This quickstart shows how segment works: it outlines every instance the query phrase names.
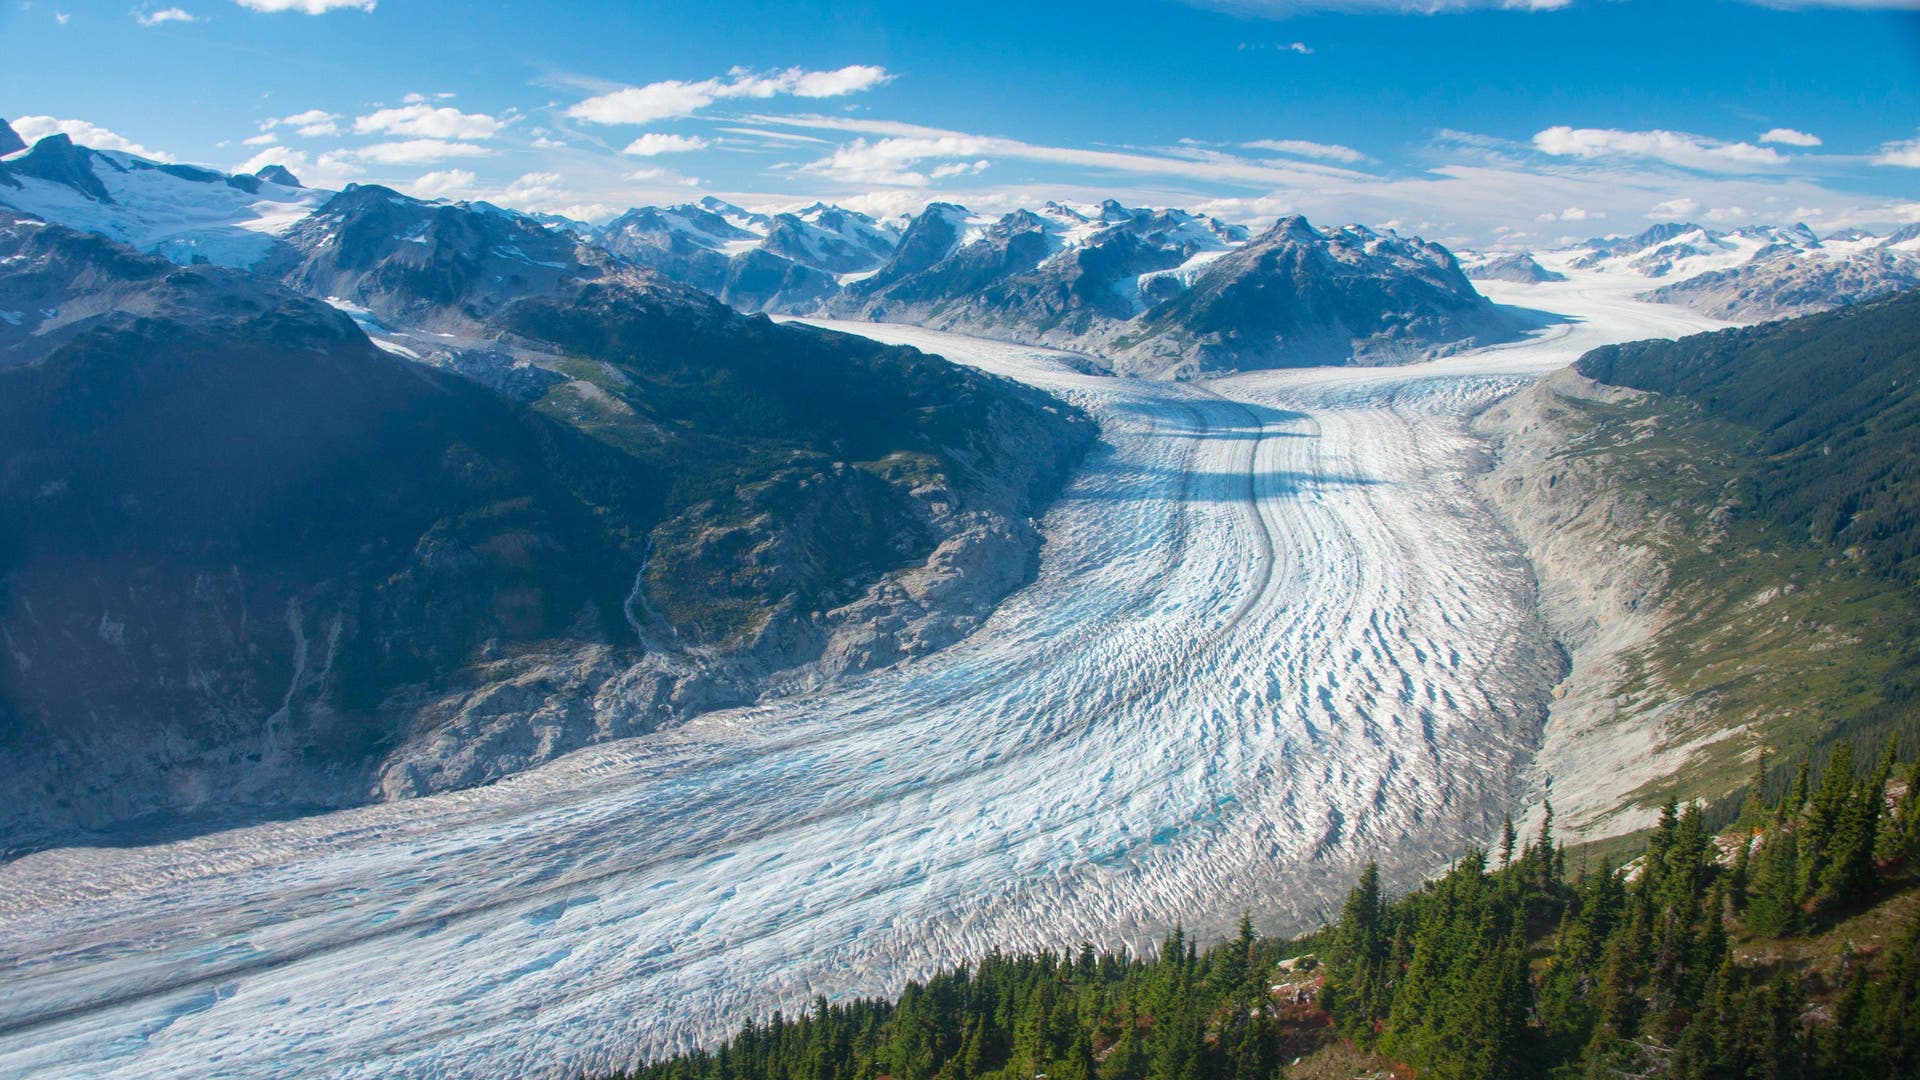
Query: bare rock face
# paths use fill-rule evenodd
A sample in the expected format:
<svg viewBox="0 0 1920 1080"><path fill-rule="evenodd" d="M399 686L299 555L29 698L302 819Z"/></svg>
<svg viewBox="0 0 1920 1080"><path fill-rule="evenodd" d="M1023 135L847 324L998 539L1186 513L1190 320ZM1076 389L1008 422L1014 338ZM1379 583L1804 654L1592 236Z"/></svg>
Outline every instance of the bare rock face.
<svg viewBox="0 0 1920 1080"><path fill-rule="evenodd" d="M1570 672L1556 689L1535 766L1547 777L1558 822L1574 835L1607 836L1651 824L1651 811L1619 811L1639 786L1684 764L1684 751L1660 751L1665 723L1660 711L1635 709L1617 694L1633 652L1650 641L1673 616L1661 608L1669 576L1652 547L1631 541L1658 526L1657 513L1642 496L1617 485L1605 457L1577 453L1584 425L1573 405L1592 402L1618 404L1643 398L1642 392L1596 383L1568 368L1490 408L1475 421L1475 430L1493 444L1495 466L1480 479L1480 490L1523 544L1539 578L1543 616L1569 656Z"/></svg>
<svg viewBox="0 0 1920 1080"><path fill-rule="evenodd" d="M28 148L26 143L10 125L4 119L0 117L0 157L7 156Z"/></svg>

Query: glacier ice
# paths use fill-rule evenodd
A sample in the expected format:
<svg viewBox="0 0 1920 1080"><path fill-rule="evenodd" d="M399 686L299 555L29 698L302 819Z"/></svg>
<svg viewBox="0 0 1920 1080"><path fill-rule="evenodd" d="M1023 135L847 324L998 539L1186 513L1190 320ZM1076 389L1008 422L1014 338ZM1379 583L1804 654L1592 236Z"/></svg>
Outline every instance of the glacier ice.
<svg viewBox="0 0 1920 1080"><path fill-rule="evenodd" d="M1580 316L1516 344L1406 368L1277 370L1188 385L1089 376L1055 353L898 326L841 327L917 346L1052 390L1097 414L1106 439L1043 525L1048 540L1037 578L960 645L826 692L703 717L680 729L587 750L491 786L138 848L46 850L0 868L0 1073L50 1076L571 1074L713 1040L746 1016L803 1008L812 997L894 993L904 981L1000 947L1150 946L1177 919L1204 935L1222 932L1247 908L1270 930L1299 930L1328 917L1361 861L1379 855L1391 882L1408 885L1493 829L1519 797L1560 662L1534 610L1531 571L1466 483L1479 451L1463 425L1470 413L1601 342L1684 332L1710 323L1584 278L1514 293Z"/></svg>

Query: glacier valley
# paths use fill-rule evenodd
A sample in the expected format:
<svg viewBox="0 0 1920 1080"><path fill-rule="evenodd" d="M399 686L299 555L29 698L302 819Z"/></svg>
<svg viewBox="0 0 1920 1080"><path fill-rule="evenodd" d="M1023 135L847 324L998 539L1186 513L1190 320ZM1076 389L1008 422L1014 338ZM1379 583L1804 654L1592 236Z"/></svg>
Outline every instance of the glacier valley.
<svg viewBox="0 0 1920 1080"><path fill-rule="evenodd" d="M1213 937L1249 909L1265 929L1302 930L1326 919L1369 854L1392 852L1387 881L1408 886L1498 830L1504 812L1552 790L1534 757L1566 662L1540 619L1530 566L1472 488L1485 451L1466 426L1476 412L1598 344L1723 326L1692 310L1633 299L1633 285L1573 271L1564 282L1486 284L1490 298L1564 316L1521 341L1407 367L1273 370L1184 384L1092 376L1070 355L898 325L823 324L917 347L1055 392L1098 418L1104 441L1046 520L1039 575L959 645L828 691L705 716L672 731L587 749L493 785L138 848L43 850L0 868L0 1072L10 1075L575 1074L717 1039L725 1018L805 1008L814 997L877 994L994 948L1150 945L1176 922Z"/></svg>

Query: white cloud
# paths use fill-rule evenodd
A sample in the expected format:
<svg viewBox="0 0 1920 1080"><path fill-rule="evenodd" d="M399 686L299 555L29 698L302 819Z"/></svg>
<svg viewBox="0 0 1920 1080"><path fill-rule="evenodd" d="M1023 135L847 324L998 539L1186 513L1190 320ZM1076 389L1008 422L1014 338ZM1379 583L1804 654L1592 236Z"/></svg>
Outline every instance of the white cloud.
<svg viewBox="0 0 1920 1080"><path fill-rule="evenodd" d="M64 12L55 12L56 24L63 26L68 25L72 17L70 13Z"/></svg>
<svg viewBox="0 0 1920 1080"><path fill-rule="evenodd" d="M1715 172L1750 172L1784 164L1787 159L1775 150L1743 142L1730 143L1693 134L1663 130L1633 131L1556 126L1536 133L1531 141L1536 149L1549 155L1581 158L1634 157L1654 160L1688 169Z"/></svg>
<svg viewBox="0 0 1920 1080"><path fill-rule="evenodd" d="M1758 143L1772 143L1804 148L1821 146L1823 142L1819 137L1809 133L1789 128L1773 128L1759 136Z"/></svg>
<svg viewBox="0 0 1920 1080"><path fill-rule="evenodd" d="M660 184L668 184L686 187L697 187L701 185L700 178L688 176L671 169L655 167L642 167L626 175L626 179L645 183Z"/></svg>
<svg viewBox="0 0 1920 1080"><path fill-rule="evenodd" d="M83 120L73 119L59 119L49 116L23 116L11 120L10 124L21 138L30 145L50 135L64 132L77 144L95 149L119 151L161 162L172 162L175 158L163 152L147 148L110 130Z"/></svg>
<svg viewBox="0 0 1920 1080"><path fill-rule="evenodd" d="M1579 207L1570 207L1558 212L1546 212L1537 216L1536 220L1542 222L1579 222L1591 220L1603 220L1607 217L1607 213L1594 211Z"/></svg>
<svg viewBox="0 0 1920 1080"><path fill-rule="evenodd" d="M312 15L319 15L335 9L355 9L370 12L376 8L375 0L234 0L241 6L255 11L271 13L296 12Z"/></svg>
<svg viewBox="0 0 1920 1080"><path fill-rule="evenodd" d="M279 141L278 136L270 132L265 132L242 140L242 145L255 146L263 146L274 145Z"/></svg>
<svg viewBox="0 0 1920 1080"><path fill-rule="evenodd" d="M1680 197L1656 204L1645 215L1649 220L1664 221L1674 221L1695 215L1701 208L1698 201L1689 197Z"/></svg>
<svg viewBox="0 0 1920 1080"><path fill-rule="evenodd" d="M1920 138L1902 141L1885 143L1872 161L1873 165L1920 168Z"/></svg>
<svg viewBox="0 0 1920 1080"><path fill-rule="evenodd" d="M435 107L418 102L402 107L382 109L355 119L353 129L356 134L382 134L434 139L488 139L506 125L488 114L464 113L452 107Z"/></svg>
<svg viewBox="0 0 1920 1080"><path fill-rule="evenodd" d="M879 139L871 143L861 138L840 147L829 157L812 163L805 169L849 183L913 187L926 187L933 177L912 168L926 159L976 158L988 152L993 140L955 133L932 137L899 137Z"/></svg>
<svg viewBox="0 0 1920 1080"><path fill-rule="evenodd" d="M785 97L826 98L861 92L889 81L893 77L881 66L853 65L829 71L807 71L796 67L764 74L736 67L725 76L697 81L667 80L590 97L567 109L567 116L595 123L644 125L666 119L689 116L720 99Z"/></svg>
<svg viewBox="0 0 1920 1080"><path fill-rule="evenodd" d="M374 144L356 149L351 153L362 160L385 165L428 165L455 158L482 157L491 156L495 152L486 147L471 143L446 141L434 139L414 139Z"/></svg>
<svg viewBox="0 0 1920 1080"><path fill-rule="evenodd" d="M198 21L194 15L178 7L172 7L150 12L135 12L135 18L142 26L153 27L170 22L192 23Z"/></svg>
<svg viewBox="0 0 1920 1080"><path fill-rule="evenodd" d="M629 144L622 152L634 156L655 156L663 154L690 152L706 149L710 144L704 139L697 137L657 133L645 133Z"/></svg>
<svg viewBox="0 0 1920 1080"><path fill-rule="evenodd" d="M1337 144L1327 144L1303 140L1282 140L1262 139L1241 144L1243 148L1261 150L1290 155L1341 161L1349 164L1365 160L1366 155L1350 147Z"/></svg>
<svg viewBox="0 0 1920 1080"><path fill-rule="evenodd" d="M985 158L970 163L962 162L952 162L935 167L930 174L931 178L936 180L965 175L977 175L991 166L991 162Z"/></svg>
<svg viewBox="0 0 1920 1080"><path fill-rule="evenodd" d="M470 197L476 189L477 177L472 171L459 169L451 169L442 171L431 171L423 174L405 186L406 192L420 199L463 198Z"/></svg>
<svg viewBox="0 0 1920 1080"><path fill-rule="evenodd" d="M566 187L562 175L555 172L531 172L522 175L511 182L499 197L503 204L518 207L543 208L573 197Z"/></svg>
<svg viewBox="0 0 1920 1080"><path fill-rule="evenodd" d="M1255 161L1214 151L1182 149L1177 156L1128 151L1095 150L1038 145L1008 138L978 135L899 122L816 115L800 116L748 116L753 123L882 136L873 143L861 138L837 148L834 154L801 167L803 171L851 183L924 188L932 179L917 168L925 160L1009 159L1135 175L1150 175L1264 188L1308 185L1327 180L1365 178L1365 174L1318 163L1286 161Z"/></svg>
<svg viewBox="0 0 1920 1080"><path fill-rule="evenodd" d="M727 126L716 129L723 132L787 143L827 144L828 140L799 134L775 131L763 128Z"/></svg>
<svg viewBox="0 0 1920 1080"><path fill-rule="evenodd" d="M277 164L288 169L307 186L324 189L338 189L362 176L364 171L350 160L345 151L333 151L311 156L306 152L274 146L262 150L232 170L236 173L254 173L267 166Z"/></svg>
<svg viewBox="0 0 1920 1080"><path fill-rule="evenodd" d="M293 127L298 135L305 137L325 137L339 134L338 120L339 116L320 109L312 109L281 118L265 121L261 126L263 131L271 131L274 127L285 126Z"/></svg>

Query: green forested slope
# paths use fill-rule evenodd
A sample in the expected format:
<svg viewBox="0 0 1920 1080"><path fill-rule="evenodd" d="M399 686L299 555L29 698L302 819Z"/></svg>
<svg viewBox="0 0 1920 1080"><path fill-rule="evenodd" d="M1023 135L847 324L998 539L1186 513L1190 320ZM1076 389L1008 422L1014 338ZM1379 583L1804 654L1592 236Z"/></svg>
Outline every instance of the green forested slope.
<svg viewBox="0 0 1920 1080"><path fill-rule="evenodd" d="M1739 449L1761 467L1745 471L1743 513L1788 527L1814 540L1856 552L1868 568L1911 585L1920 578L1920 376L1920 291L1909 291L1880 302L1792 320L1669 341L1647 341L1596 349L1577 364L1579 372L1598 381L1685 398L1711 417L1739 427L1747 439Z"/></svg>
<svg viewBox="0 0 1920 1080"><path fill-rule="evenodd" d="M1896 774L1892 749L1857 778L1851 746L1844 743L1816 776L1805 769L1775 805L1752 801L1733 830L1717 838L1706 828L1699 804L1668 808L1638 859L1625 867L1569 864L1546 824L1534 840L1466 854L1449 873L1406 898L1386 899L1370 866L1334 926L1296 943L1258 938L1245 922L1237 939L1201 952L1176 929L1153 960L1104 954L998 956L909 986L896 1001L817 1002L806 1014L747 1022L738 1036L714 1051L674 1057L629 1074L637 1080L1257 1080L1356 1074L1511 1080L1533 1077L1838 1078L1920 1076L1920 865L1920 763Z"/></svg>

